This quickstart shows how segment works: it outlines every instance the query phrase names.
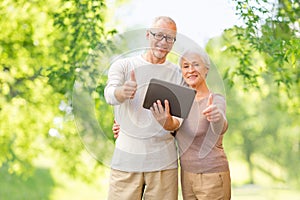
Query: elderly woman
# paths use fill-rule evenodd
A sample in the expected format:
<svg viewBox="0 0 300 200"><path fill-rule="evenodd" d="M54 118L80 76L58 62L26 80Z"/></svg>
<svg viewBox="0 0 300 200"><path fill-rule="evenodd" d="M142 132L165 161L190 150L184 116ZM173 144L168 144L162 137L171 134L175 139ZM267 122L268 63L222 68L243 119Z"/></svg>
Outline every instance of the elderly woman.
<svg viewBox="0 0 300 200"><path fill-rule="evenodd" d="M210 61L207 54L202 49L193 49L185 52L180 59L179 63L181 68L183 77L188 86L196 90L196 96L188 118L184 120L177 132L176 137L178 144L180 156L181 172L181 181L183 200L193 200L197 199L210 200L215 200L219 199L226 200L231 198L231 182L228 161L222 143L223 138L228 126L225 114L226 106L225 98L219 94L215 94L207 87L206 79L210 66ZM165 100L165 109L162 105L160 101L155 102L151 109L154 116L166 130L170 130L178 124L178 119L171 116L169 112L169 105L167 100Z"/></svg>

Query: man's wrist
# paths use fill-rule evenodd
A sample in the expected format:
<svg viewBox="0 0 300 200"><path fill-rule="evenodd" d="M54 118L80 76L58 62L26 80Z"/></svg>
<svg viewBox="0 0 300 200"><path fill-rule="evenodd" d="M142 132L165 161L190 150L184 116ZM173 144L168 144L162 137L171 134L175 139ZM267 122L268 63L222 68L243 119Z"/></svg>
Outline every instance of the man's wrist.
<svg viewBox="0 0 300 200"><path fill-rule="evenodd" d="M125 98L124 97L122 94L122 93L121 89L122 91L121 87L117 87L114 92L114 95L116 99L119 103L122 103L127 99Z"/></svg>

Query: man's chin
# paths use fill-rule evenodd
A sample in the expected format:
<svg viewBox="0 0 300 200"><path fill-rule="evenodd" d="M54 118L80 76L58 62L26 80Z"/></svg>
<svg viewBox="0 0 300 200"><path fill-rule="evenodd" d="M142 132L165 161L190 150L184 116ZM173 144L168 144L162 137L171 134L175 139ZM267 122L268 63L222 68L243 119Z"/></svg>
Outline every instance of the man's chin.
<svg viewBox="0 0 300 200"><path fill-rule="evenodd" d="M156 52L154 53L156 57L161 59L166 57L166 56L168 52L159 50L156 50L158 51L154 51Z"/></svg>

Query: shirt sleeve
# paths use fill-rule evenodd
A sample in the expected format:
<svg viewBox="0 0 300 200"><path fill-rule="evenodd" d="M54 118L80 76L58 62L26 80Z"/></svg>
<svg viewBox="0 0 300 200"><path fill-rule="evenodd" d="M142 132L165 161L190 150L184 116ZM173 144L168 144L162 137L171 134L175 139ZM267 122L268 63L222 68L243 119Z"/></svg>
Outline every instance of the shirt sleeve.
<svg viewBox="0 0 300 200"><path fill-rule="evenodd" d="M114 93L115 93L116 88L121 86L123 85L125 81L125 77L127 73L124 62L120 61L115 61L111 66L108 72L108 78L106 86L104 90L104 96L106 100L107 103L111 105L117 105L121 104L116 98Z"/></svg>

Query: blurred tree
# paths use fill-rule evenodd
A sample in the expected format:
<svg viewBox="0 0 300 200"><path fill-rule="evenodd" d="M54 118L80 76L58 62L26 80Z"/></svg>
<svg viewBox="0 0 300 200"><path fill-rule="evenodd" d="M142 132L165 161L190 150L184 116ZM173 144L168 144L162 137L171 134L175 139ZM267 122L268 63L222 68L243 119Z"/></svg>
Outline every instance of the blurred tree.
<svg viewBox="0 0 300 200"><path fill-rule="evenodd" d="M291 99L293 101L299 102L299 82L300 70L299 66L300 54L300 9L299 2L291 0L268 1L266 0L234 0L237 15L240 16L245 25L239 27L237 26L227 30L232 37L236 38L238 42L232 43L229 39L225 45L228 50L235 54L239 61L236 66L229 66L225 75L233 84L236 76L243 76L245 87L252 86L259 87L257 79L260 76L271 76L273 81L277 84L279 89L284 90ZM266 66L257 65L251 56L256 51L265 57ZM299 112L300 110L296 108L295 112Z"/></svg>
<svg viewBox="0 0 300 200"><path fill-rule="evenodd" d="M295 174L295 168L300 167L299 156L299 149L300 139L299 122L300 104L299 97L300 85L299 80L300 70L299 66L300 54L300 31L299 26L300 20L300 9L299 2L284 0L276 3L264 0L235 0L237 14L244 22L244 26L236 26L225 31L222 37L211 39L207 46L207 50L213 58L224 77L227 95L229 125L229 133L225 140L229 147L233 151L239 150L249 167L249 183L255 182L253 171L258 170L274 180L287 183L299 183L299 176ZM267 163L272 163L270 167Z"/></svg>
<svg viewBox="0 0 300 200"><path fill-rule="evenodd" d="M108 11L104 0L92 0L81 1L69 0L63 1L57 0L45 1L5 0L0 2L0 27L0 114L1 118L0 127L0 166L4 164L8 166L9 172L26 175L30 175L30 171L34 169L33 162L41 154L54 156L56 165L69 173L87 180L93 180L97 174L100 163L96 160L88 161L86 152L75 128L72 100L73 85L80 69L86 69L97 86L92 92L95 104L101 111L97 114L99 118L105 116L102 127L104 132L110 132L112 123L106 119L113 119L111 109L102 105L102 89L106 79L101 79L101 75L95 68L90 68L86 61L89 54L97 47L104 51L110 48L108 39L117 31L113 29L107 31L106 24ZM113 138L112 133L108 140Z"/></svg>
<svg viewBox="0 0 300 200"><path fill-rule="evenodd" d="M52 87L47 84L48 78L40 74L44 68L55 64L55 57L51 56L56 52L51 44L55 41L55 34L49 14L52 10L56 10L58 6L58 1L49 1L45 3L31 3L27 1L5 1L0 2L0 11L1 15L0 22L1 29L0 36L0 90L1 94L0 105L1 112L0 133L1 137L0 144L1 153L0 158L0 165L6 163L9 167L9 171L19 173L28 172L31 168L32 162L44 148L40 143L47 135L55 115L59 115L58 106L60 95L55 93Z"/></svg>

